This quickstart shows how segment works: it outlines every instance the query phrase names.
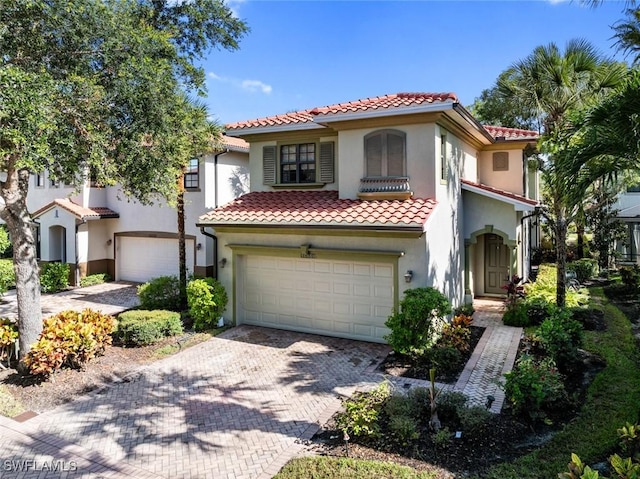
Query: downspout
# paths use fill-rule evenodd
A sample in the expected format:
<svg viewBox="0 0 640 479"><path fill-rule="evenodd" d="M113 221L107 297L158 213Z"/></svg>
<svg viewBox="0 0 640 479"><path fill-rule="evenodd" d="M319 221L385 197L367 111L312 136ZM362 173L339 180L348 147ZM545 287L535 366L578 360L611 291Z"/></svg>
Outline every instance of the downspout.
<svg viewBox="0 0 640 479"><path fill-rule="evenodd" d="M201 226L200 229L201 234L205 236L213 239L213 255L214 259L213 266L213 277L218 280L218 239L216 235L207 232L204 226Z"/></svg>

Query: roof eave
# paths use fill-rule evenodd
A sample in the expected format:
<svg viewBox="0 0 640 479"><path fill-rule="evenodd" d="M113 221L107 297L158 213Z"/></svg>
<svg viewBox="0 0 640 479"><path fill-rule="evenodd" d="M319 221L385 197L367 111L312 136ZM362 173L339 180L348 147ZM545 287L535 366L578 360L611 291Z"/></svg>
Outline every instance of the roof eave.
<svg viewBox="0 0 640 479"><path fill-rule="evenodd" d="M462 189L468 191L512 205L516 211L534 211L536 207L539 203L534 204L491 191L466 183L462 183Z"/></svg>
<svg viewBox="0 0 640 479"><path fill-rule="evenodd" d="M239 137L250 134L255 134L276 133L280 132L304 130L325 129L325 127L312 121L302 123L302 122L291 123L280 125L274 125L263 127L247 127L231 129L227 129L225 132L228 136Z"/></svg>
<svg viewBox="0 0 640 479"><path fill-rule="evenodd" d="M346 113L318 114L314 120L318 124L326 124L339 121L344 121L361 120L373 118L412 114L447 111L452 109L455 103L451 101L446 102L432 103L425 105L421 105L406 107L401 107L383 108Z"/></svg>

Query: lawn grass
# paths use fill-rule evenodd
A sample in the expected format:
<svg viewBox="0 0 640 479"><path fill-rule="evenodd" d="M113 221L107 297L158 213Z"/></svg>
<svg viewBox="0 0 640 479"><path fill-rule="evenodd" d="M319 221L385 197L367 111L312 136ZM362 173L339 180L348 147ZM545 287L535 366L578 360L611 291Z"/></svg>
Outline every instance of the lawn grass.
<svg viewBox="0 0 640 479"><path fill-rule="evenodd" d="M202 332L199 332L188 337L186 340L179 343L175 342L162 346L152 352L153 357L157 359L163 358L174 354L182 350L203 342L208 340L220 334L229 328L229 326L225 326L220 328L216 328Z"/></svg>
<svg viewBox="0 0 640 479"><path fill-rule="evenodd" d="M14 417L20 414L25 411L25 410L21 403L13 397L13 395L9 393L4 385L0 384L0 416L10 417L8 418Z"/></svg>
<svg viewBox="0 0 640 479"><path fill-rule="evenodd" d="M439 475L435 472L420 472L408 467L386 462L359 460L347 458L338 458L323 456L297 458L288 462L273 479L366 479L374 478L379 479L437 479Z"/></svg>
<svg viewBox="0 0 640 479"><path fill-rule="evenodd" d="M550 441L541 448L512 462L493 467L485 477L489 479L546 479L556 477L559 472L565 471L571 458L571 452L576 452L585 463L605 460L615 447L618 441L617 430L627 422L635 423L639 420L640 400L640 381L639 354L629 321L623 313L606 299L601 288L592 288L590 306L602 308L609 328L603 332L585 332L585 349L601 356L606 362L606 367L596 377L590 386L580 414Z"/></svg>

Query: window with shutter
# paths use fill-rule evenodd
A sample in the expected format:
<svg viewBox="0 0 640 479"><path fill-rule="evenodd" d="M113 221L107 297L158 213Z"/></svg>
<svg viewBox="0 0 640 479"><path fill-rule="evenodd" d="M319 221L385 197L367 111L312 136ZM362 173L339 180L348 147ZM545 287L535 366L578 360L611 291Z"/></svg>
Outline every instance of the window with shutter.
<svg viewBox="0 0 640 479"><path fill-rule="evenodd" d="M271 185L276 184L277 180L276 175L277 170L276 163L277 162L276 153L277 151L276 146L264 146L263 149L263 184L267 185Z"/></svg>
<svg viewBox="0 0 640 479"><path fill-rule="evenodd" d="M383 177L406 176L406 164L405 157L406 133L396 130L381 130L369 134L365 136L365 173L367 177Z"/></svg>

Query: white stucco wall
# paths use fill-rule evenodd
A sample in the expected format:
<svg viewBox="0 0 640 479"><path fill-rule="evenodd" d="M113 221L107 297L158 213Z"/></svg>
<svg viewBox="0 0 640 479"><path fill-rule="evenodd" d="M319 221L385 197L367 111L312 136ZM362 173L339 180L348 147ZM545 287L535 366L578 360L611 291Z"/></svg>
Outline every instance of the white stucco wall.
<svg viewBox="0 0 640 479"><path fill-rule="evenodd" d="M40 226L41 243L40 248L41 253L40 259L44 261L57 261L61 259L60 248L63 246L57 234L50 236L49 233L51 228L56 226L65 228L64 242L66 258L64 258L66 263L75 263L75 232L76 220L74 216L67 212L63 208L57 207L41 215L37 220Z"/></svg>

